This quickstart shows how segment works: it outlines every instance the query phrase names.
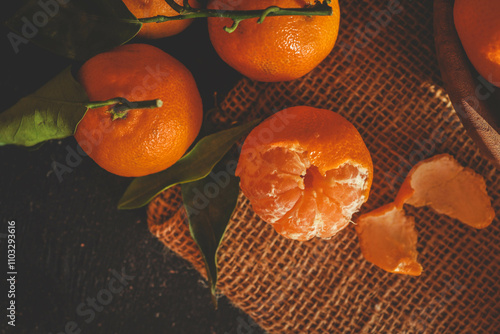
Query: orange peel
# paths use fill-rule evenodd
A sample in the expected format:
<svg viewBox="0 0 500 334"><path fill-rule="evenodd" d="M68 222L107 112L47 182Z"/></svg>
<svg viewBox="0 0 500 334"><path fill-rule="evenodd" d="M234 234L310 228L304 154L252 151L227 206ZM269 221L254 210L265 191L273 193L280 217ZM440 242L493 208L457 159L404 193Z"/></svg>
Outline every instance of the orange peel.
<svg viewBox="0 0 500 334"><path fill-rule="evenodd" d="M489 226L495 217L495 213L486 190L486 184L483 177L470 168L462 167L450 154L441 154L420 162L413 167L406 178L397 195L395 202L400 209L405 203L417 207L428 206L437 212L456 219L472 227L480 229Z"/></svg>
<svg viewBox="0 0 500 334"><path fill-rule="evenodd" d="M404 210L400 209L393 203L390 203L359 217L355 227L363 255L366 260L389 272L418 276L422 271L422 266L417 261L417 235L414 218L409 216L405 215Z"/></svg>
<svg viewBox="0 0 500 334"><path fill-rule="evenodd" d="M404 211L404 203L417 207L428 206L438 213L447 215L475 228L481 229L491 224L495 216L491 201L487 193L484 178L469 168L463 167L450 154L440 154L417 163L410 171L397 194L395 201L360 216L357 220L356 230L363 255L368 261L389 272L411 275L421 275L422 267L417 261L417 233L414 222L414 218L406 215Z"/></svg>

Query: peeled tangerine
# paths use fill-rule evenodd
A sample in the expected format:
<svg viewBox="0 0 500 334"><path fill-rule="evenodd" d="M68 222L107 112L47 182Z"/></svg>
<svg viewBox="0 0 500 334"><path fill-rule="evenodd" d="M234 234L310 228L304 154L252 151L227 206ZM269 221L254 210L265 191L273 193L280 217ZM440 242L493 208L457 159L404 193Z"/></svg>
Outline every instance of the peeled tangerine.
<svg viewBox="0 0 500 334"><path fill-rule="evenodd" d="M243 145L236 173L241 179L240 185L243 192L250 201L255 212L262 219L273 226L278 233L288 238L303 241L316 237L329 238L348 225L352 216L368 198L373 176L373 167L370 154L358 132L352 124L340 115L328 110L300 106L286 109L273 115L264 121L249 134Z"/></svg>
<svg viewBox="0 0 500 334"><path fill-rule="evenodd" d="M484 179L472 170L462 166L451 156L447 154L441 154L420 162L412 168L399 191L394 202L359 217L356 227L363 255L367 260L389 272L420 276L422 269L421 265L417 262L417 233L414 226L414 219L405 215L402 205L409 204L417 207L428 206L437 212L454 218L474 228L485 228L493 221L495 214L488 196Z"/></svg>

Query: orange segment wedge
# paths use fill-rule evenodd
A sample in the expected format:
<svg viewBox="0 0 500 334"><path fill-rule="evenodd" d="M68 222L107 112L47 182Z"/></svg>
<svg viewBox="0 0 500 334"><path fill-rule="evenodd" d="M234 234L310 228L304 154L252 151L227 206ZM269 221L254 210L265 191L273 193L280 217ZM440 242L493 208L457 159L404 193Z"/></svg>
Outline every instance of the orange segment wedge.
<svg viewBox="0 0 500 334"><path fill-rule="evenodd" d="M415 225L414 218L405 215L404 210L398 208L394 203L390 203L359 217L355 226L363 256L370 262L389 272L403 274L418 276L422 271L422 267L417 261L417 233L415 229Z"/></svg>

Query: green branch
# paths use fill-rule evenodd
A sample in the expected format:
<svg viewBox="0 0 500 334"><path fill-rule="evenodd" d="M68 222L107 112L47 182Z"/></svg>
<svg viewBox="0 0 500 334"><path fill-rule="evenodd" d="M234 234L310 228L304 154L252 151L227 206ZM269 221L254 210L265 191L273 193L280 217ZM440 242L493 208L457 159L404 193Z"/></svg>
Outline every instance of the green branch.
<svg viewBox="0 0 500 334"><path fill-rule="evenodd" d="M328 16L332 15L332 9L329 5L332 0L327 0L317 1L314 5L302 8L284 8L272 6L262 10L219 10L194 8L189 5L187 0L184 0L182 5L177 4L174 0L164 0L180 15L172 16L159 16L137 19L142 23L160 23L164 22L188 19L214 17L233 19L233 24L229 27L225 27L224 30L229 33L233 32L238 26L239 22L247 19L258 18L258 23L262 23L266 17L277 16Z"/></svg>

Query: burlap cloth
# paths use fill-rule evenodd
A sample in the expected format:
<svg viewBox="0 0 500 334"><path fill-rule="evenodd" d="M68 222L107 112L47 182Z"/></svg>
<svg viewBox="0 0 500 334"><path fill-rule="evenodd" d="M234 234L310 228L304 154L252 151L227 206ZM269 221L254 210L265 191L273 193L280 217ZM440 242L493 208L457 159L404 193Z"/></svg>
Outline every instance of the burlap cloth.
<svg viewBox="0 0 500 334"><path fill-rule="evenodd" d="M419 236L418 249L424 270L419 278L388 273L369 263L362 256L353 226L349 226L331 240L316 239L302 243L285 239L255 215L247 199L240 194L239 203L230 223L218 254L219 277L218 290L269 333L499 333L499 288L500 233L498 218L487 229L477 230L427 209L407 209L415 216ZM341 1L342 18L339 40L331 55L309 75L296 81L280 83L260 83L242 79L221 104L223 113L214 117L221 127L228 127L233 121L243 121L269 115L278 110L295 105L309 105L339 112L352 122L359 130L371 152L374 164L374 182L369 200L362 208L363 213L394 200L396 192L410 168L420 160L439 153L451 153L462 164L472 168L484 177L496 212L500 210L500 181L498 171L484 159L461 125L443 88L435 55L432 25L432 0L409 1L358 1ZM190 236L184 210L179 208L180 190L174 188L157 197L148 207L148 221L150 229L165 245L190 262L204 277L205 273L199 250ZM373 13L389 11L382 24L377 22Z"/></svg>

